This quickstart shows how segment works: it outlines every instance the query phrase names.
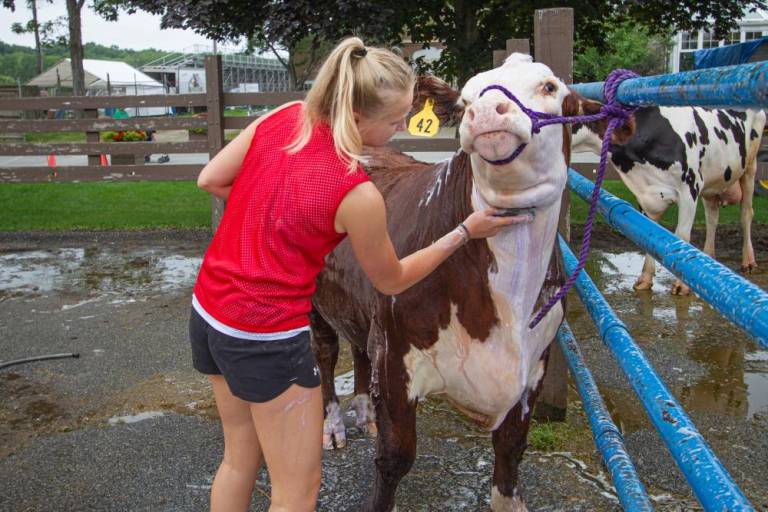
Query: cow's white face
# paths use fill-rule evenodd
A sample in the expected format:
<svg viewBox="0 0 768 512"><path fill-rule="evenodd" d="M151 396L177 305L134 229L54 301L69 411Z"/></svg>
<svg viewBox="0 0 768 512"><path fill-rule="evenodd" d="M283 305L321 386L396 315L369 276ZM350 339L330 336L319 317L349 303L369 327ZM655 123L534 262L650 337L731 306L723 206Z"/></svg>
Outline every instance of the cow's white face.
<svg viewBox="0 0 768 512"><path fill-rule="evenodd" d="M476 75L467 82L461 93L459 103L464 105L464 113L459 129L461 148L471 155L476 186L486 203L496 207L509 208L545 207L551 205L560 198L566 179L566 166L562 150L563 143L562 128L559 124L543 127L539 134L531 134L532 121L517 105L499 90L491 90L479 95L489 85L501 85L517 97L530 110L561 115L563 100L570 93L564 83L556 77L546 65L532 62L531 56L516 53L510 56L501 67ZM522 143L528 146L509 164L494 164L489 162L502 160L510 156Z"/></svg>

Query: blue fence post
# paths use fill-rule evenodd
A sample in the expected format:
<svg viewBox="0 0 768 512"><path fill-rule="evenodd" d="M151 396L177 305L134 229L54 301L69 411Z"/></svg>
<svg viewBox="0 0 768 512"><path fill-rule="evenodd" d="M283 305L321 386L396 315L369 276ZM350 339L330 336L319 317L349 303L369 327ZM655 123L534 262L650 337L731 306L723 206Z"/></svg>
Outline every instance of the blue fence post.
<svg viewBox="0 0 768 512"><path fill-rule="evenodd" d="M741 108L768 108L768 61L756 63L744 64L630 79L621 83L617 90L616 100L627 105L640 106L656 105L663 106L695 106ZM602 82L571 85L573 90L590 99L604 101Z"/></svg>
<svg viewBox="0 0 768 512"><path fill-rule="evenodd" d="M583 269L575 283L576 290L599 331L601 337L613 354L647 412L649 417L701 503L707 511L754 511L753 507L739 489L684 411L654 371L630 335L626 327L616 315ZM560 245L567 274L573 272L577 265L577 260L565 241L559 238Z"/></svg>
<svg viewBox="0 0 768 512"><path fill-rule="evenodd" d="M626 450L621 433L614 423L602 399L598 388L589 370L586 366L577 343L567 322L563 322L557 333L557 340L564 353L572 375L582 400L583 407L590 423L595 443L601 453L624 510L630 512L652 511L653 509L649 501L646 491Z"/></svg>
<svg viewBox="0 0 768 512"><path fill-rule="evenodd" d="M758 287L735 273L635 210L629 203L601 190L598 202L598 210L611 226L615 228L662 263L667 269L680 278L697 294L729 320L755 338L763 348L768 349L768 294ZM594 187L593 183L569 168L569 184L572 190L584 200L589 201Z"/></svg>

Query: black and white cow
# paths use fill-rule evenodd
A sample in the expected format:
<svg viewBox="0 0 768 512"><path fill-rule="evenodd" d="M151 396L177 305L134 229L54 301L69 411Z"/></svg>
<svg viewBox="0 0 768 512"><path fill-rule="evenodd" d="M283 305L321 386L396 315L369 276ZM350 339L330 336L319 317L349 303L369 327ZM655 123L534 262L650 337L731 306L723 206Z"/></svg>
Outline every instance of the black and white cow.
<svg viewBox="0 0 768 512"><path fill-rule="evenodd" d="M643 211L649 218L658 221L671 203L678 203L679 210L675 234L684 240L689 241L699 197L704 201L706 220L706 235L704 253L715 257L715 235L720 206L740 202L743 239L741 270L750 273L756 266L750 231L753 215L752 202L756 171L756 160L766 119L765 112L751 110L741 111L692 107L643 107L635 113L636 133L623 144L610 144L610 157L621 178L637 199ZM572 151L592 151L599 154L606 122L573 125ZM635 284L635 289L651 289L656 263L647 255L642 273ZM596 113L602 104L584 99L581 104L585 114ZM678 279L672 289L672 294L688 294L691 290Z"/></svg>

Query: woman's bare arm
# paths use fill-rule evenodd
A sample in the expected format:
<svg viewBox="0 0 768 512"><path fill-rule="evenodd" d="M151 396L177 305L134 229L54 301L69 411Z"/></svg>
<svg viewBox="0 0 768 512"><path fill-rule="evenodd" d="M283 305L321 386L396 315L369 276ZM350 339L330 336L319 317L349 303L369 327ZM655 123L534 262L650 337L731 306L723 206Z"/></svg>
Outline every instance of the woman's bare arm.
<svg viewBox="0 0 768 512"><path fill-rule="evenodd" d="M278 111L300 102L291 102L283 105L254 121L220 151L209 162L202 170L197 181L198 187L216 196L226 200L236 177L239 172L252 140L256 129L261 122Z"/></svg>
<svg viewBox="0 0 768 512"><path fill-rule="evenodd" d="M460 231L455 230L448 233L431 245L401 259L397 256L387 230L385 203L381 194L372 183L366 182L357 186L346 195L337 209L336 220L337 230L348 234L357 260L376 289L388 295L399 294L421 280L433 271L441 263L463 245L464 240ZM496 211L492 209L474 213L464 221L472 238L482 238L494 235L505 227L516 222L513 218L492 216Z"/></svg>

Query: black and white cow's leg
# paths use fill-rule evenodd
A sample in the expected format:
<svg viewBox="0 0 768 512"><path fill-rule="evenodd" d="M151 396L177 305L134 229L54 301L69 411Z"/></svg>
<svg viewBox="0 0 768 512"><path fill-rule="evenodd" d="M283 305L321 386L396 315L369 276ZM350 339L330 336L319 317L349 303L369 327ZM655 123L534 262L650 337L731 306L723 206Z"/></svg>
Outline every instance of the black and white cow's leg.
<svg viewBox="0 0 768 512"><path fill-rule="evenodd" d="M742 272L751 273L757 266L751 239L751 226L754 213L752 207L756 175L756 159L753 158L747 165L745 172L741 177L739 182L742 189L742 193L740 209L740 217L743 239L742 257L741 268Z"/></svg>
<svg viewBox="0 0 768 512"><path fill-rule="evenodd" d="M372 369L371 395L373 400L378 431L375 462L376 467L373 487L364 510L368 512L389 512L395 509L395 496L397 487L402 477L406 475L412 466L416 455L416 411L418 400L410 401L407 396L405 367L402 355L393 354L388 348L386 338L380 335L373 335L369 345L369 354L373 361Z"/></svg>
<svg viewBox="0 0 768 512"><path fill-rule="evenodd" d="M343 448L346 444L346 435L344 423L335 389L334 373L339 351L338 335L319 313L313 310L310 315L312 338L312 346L317 362L320 373L325 416L323 428L323 448L329 450L336 448Z"/></svg>
<svg viewBox="0 0 768 512"><path fill-rule="evenodd" d="M373 407L373 403L370 397L371 363L366 351L352 343L352 349L354 364L354 391L355 395L350 405L356 413L356 425L361 431L366 432L372 437L376 436L377 430L375 419L375 413Z"/></svg>
<svg viewBox="0 0 768 512"><path fill-rule="evenodd" d="M690 243L690 237L695 217L697 202L687 192L683 192L678 203L678 216L675 234L681 239ZM672 295L690 295L690 287L684 283L680 279L676 279L671 291Z"/></svg>
<svg viewBox="0 0 768 512"><path fill-rule="evenodd" d="M702 197L703 202L706 222L706 232L703 252L709 256L715 259L715 247L716 231L719 220L720 202L717 197L712 198Z"/></svg>
<svg viewBox="0 0 768 512"><path fill-rule="evenodd" d="M650 254L646 254L642 271L640 275L633 286L634 290L650 290L653 285L653 279L656 272L655 261ZM655 222L659 222L663 214L663 211L659 213L650 213L644 209L642 213Z"/></svg>
<svg viewBox="0 0 768 512"><path fill-rule="evenodd" d="M507 415L503 422L492 434L495 457L491 503L491 511L496 512L527 512L526 507L518 487L519 466L527 445L527 437L534 406L541 387L542 378L540 378L534 389L529 389L528 393L513 408ZM549 352L549 347L544 353L538 364L543 378Z"/></svg>

